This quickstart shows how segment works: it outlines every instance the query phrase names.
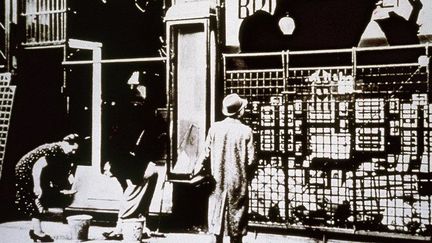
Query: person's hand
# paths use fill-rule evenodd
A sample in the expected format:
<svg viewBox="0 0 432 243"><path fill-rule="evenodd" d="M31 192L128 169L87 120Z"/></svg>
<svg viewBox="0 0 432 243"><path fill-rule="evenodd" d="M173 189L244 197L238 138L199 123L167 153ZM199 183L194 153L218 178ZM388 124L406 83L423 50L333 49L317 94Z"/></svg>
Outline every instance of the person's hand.
<svg viewBox="0 0 432 243"><path fill-rule="evenodd" d="M37 198L40 199L42 196L42 189L39 187L34 187L33 191Z"/></svg>
<svg viewBox="0 0 432 243"><path fill-rule="evenodd" d="M111 165L109 161L105 163L103 169L103 175L110 177L113 177L113 175L111 171Z"/></svg>
<svg viewBox="0 0 432 243"><path fill-rule="evenodd" d="M72 174L71 173L68 177L68 181L71 186L74 182L75 180L75 178L73 174Z"/></svg>
<svg viewBox="0 0 432 243"><path fill-rule="evenodd" d="M41 213L45 213L46 211L46 210L42 205L40 201L40 198L36 198L35 200L35 204L40 214Z"/></svg>
<svg viewBox="0 0 432 243"><path fill-rule="evenodd" d="M146 181L148 179L155 174L157 174L157 168L155 163L153 162L149 162L149 163L144 173L143 177Z"/></svg>

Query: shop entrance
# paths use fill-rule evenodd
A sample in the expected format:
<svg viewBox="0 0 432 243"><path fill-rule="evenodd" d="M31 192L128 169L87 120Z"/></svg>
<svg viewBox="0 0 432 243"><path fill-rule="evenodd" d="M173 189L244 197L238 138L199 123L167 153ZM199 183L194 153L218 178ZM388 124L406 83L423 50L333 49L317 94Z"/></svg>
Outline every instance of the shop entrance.
<svg viewBox="0 0 432 243"><path fill-rule="evenodd" d="M110 173L110 168L113 163L123 163L120 157L112 155L121 148L116 147L114 140L118 130L132 130L134 121L125 121L127 117L125 109L129 109L134 106L132 99L135 91L142 93L151 108L151 114L161 119L159 123L162 131L166 123L165 72L164 57L119 59L102 60L102 44L78 40L70 40L68 44L68 55L63 64L66 70L66 93L70 127L89 141L84 143L75 176L76 177L73 189L77 191L73 203L66 209L71 211L116 212L119 207L119 199L122 193L121 185ZM150 209L150 212L158 213L163 210L170 211L169 206L161 209L162 193L170 189L161 190L165 177L165 164L162 154L157 162L158 166L159 179ZM134 136L139 137L140 133L130 134L117 144L121 146ZM160 136L167 136L166 133ZM166 203L170 204L169 199Z"/></svg>

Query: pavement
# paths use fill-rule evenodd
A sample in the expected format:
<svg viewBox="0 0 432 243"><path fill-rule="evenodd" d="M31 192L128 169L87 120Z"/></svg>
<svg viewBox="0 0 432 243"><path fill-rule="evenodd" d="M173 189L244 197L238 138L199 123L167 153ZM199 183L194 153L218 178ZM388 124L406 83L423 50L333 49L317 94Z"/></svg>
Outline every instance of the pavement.
<svg viewBox="0 0 432 243"><path fill-rule="evenodd" d="M372 239L356 241L350 240L344 240L336 238L312 238L310 234L298 235L276 234L257 232L249 232L243 239L243 243L310 243L323 242L328 243L357 242L388 242L392 243L399 242L431 242L430 238L427 240L415 240L415 237L395 238L389 238L386 240L380 239L370 240ZM142 239L140 243L213 243L215 238L211 235L199 231L197 232L157 232L157 236L153 236L148 239ZM28 235L31 228L31 221L10 221L8 222L0 223L0 243L20 243L33 242ZM71 227L66 223L58 221L43 221L42 226L45 232L54 238L55 242L78 242L71 239ZM93 223L89 226L88 239L80 242L123 242L125 241L105 240L101 233L111 231L112 227L98 225ZM229 243L229 237L224 237L224 243Z"/></svg>
<svg viewBox="0 0 432 243"><path fill-rule="evenodd" d="M32 242L28 234L31 227L31 221L11 221L11 222L0 223L0 243L19 243ZM211 235L203 233L163 233L163 236L153 237L149 239L143 239L140 243L212 243L215 238ZM267 242L276 243L280 242L287 243L300 243L319 242L316 240L311 238L294 236L271 234L249 232L244 238L243 243L250 243ZM55 242L74 242L71 238L70 228L68 224L60 222L43 221L42 226L45 232L50 235L55 239ZM101 233L109 231L113 228L95 225L90 225L88 235L88 240L83 242L119 242L121 241L105 240L104 239ZM229 238L225 237L224 242L229 242Z"/></svg>

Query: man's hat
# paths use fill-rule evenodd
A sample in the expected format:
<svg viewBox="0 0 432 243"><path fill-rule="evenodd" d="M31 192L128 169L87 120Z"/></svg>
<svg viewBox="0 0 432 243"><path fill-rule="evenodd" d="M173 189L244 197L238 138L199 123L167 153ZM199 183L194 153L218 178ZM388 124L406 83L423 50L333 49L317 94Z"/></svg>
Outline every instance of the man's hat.
<svg viewBox="0 0 432 243"><path fill-rule="evenodd" d="M245 108L248 103L249 102L245 99L240 98L238 94L234 93L227 95L224 99L222 103L223 104L222 113L226 116L232 116L234 115L241 110Z"/></svg>

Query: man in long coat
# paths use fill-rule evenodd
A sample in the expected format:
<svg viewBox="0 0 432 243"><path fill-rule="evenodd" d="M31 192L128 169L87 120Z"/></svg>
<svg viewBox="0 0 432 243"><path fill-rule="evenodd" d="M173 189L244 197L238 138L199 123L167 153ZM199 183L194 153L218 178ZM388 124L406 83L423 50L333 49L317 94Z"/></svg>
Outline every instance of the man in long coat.
<svg viewBox="0 0 432 243"><path fill-rule="evenodd" d="M250 176L251 170L254 166L254 150L252 129L248 126L243 124L240 120L244 113L244 109L247 104L247 100L241 98L236 94L231 94L223 99L223 113L226 117L224 120L214 123L210 128L207 136L204 157L210 158L210 170L215 182L215 188L209 198L208 213L208 222L209 232L216 235L216 243L223 242L223 232L225 228L232 242L241 243L243 235L247 234L248 192L248 179Z"/></svg>

